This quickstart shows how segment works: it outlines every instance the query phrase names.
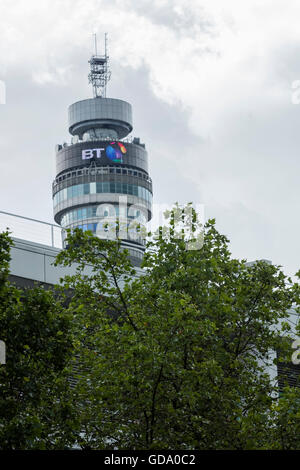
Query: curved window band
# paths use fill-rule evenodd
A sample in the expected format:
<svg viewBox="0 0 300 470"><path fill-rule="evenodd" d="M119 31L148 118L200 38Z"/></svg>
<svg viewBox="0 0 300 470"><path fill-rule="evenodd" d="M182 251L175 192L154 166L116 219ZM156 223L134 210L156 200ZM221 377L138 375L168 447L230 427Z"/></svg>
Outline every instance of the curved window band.
<svg viewBox="0 0 300 470"><path fill-rule="evenodd" d="M99 206L98 204L90 206L83 207L71 210L64 214L60 222L61 226L65 227L69 225L78 221L84 220L92 218L97 217L97 209ZM135 210L133 214L132 209L128 208L127 213L127 218L137 220L144 224L146 223L146 218L140 212ZM119 206L110 207L108 204L108 211L103 213L103 217L112 216L119 216Z"/></svg>
<svg viewBox="0 0 300 470"><path fill-rule="evenodd" d="M77 228L78 229L80 229L85 232L86 231L90 231L96 235L99 228L105 231L106 231L101 222L97 223L96 223L80 224L73 227L72 227L71 231L72 231ZM135 238L135 240L137 243L144 244L145 242L144 238L140 237ZM136 231L133 227L132 232L132 233L136 232ZM130 228L128 232L130 235ZM100 228L99 226L100 224Z"/></svg>
<svg viewBox="0 0 300 470"><path fill-rule="evenodd" d="M145 187L125 183L105 182L93 182L91 183L87 183L71 186L60 191L56 193L53 199L54 207L59 203L72 198L89 194L112 193L118 193L132 195L139 197L152 204L152 194Z"/></svg>

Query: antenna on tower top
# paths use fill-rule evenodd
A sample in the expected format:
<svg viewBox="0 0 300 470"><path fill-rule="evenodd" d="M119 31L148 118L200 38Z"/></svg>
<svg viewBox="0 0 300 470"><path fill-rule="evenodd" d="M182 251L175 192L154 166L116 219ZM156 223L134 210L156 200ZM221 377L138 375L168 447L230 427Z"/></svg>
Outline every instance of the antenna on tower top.
<svg viewBox="0 0 300 470"><path fill-rule="evenodd" d="M89 61L90 67L90 72L88 76L89 81L92 85L93 89L93 95L95 98L100 97L106 97L106 90L107 84L110 79L111 75L109 68L109 58L107 50L107 33L105 33L105 51L104 55L98 55L97 48L97 36L94 32L94 37L95 53Z"/></svg>
<svg viewBox="0 0 300 470"><path fill-rule="evenodd" d="M95 56L97 56L97 35L98 34L94 33L95 48ZM105 35L106 37L106 34Z"/></svg>

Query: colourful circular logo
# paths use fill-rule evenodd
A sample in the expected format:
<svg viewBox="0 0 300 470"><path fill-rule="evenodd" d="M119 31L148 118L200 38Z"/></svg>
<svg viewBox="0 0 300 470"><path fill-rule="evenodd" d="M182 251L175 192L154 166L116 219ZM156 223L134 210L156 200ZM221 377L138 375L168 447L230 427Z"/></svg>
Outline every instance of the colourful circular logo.
<svg viewBox="0 0 300 470"><path fill-rule="evenodd" d="M110 142L110 143L106 148L106 154L109 159L116 163L123 163L122 157L127 151L123 143L119 142Z"/></svg>

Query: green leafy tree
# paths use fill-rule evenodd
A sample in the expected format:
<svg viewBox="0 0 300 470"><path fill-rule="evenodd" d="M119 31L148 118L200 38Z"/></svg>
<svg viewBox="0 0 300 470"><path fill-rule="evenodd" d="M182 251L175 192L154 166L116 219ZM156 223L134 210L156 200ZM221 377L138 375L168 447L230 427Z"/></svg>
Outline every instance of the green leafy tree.
<svg viewBox="0 0 300 470"><path fill-rule="evenodd" d="M144 274L137 276L119 242L102 240L78 229L68 236L68 248L58 255L57 263L67 266L77 262L77 274L65 277L65 288L74 290L69 310L75 316L74 330L77 340L75 353L77 360L73 373L76 384L75 391L81 433L77 433L77 443L81 448L158 449L255 449L271 448L270 436L274 436L274 425L287 422L274 417L285 404L278 405L277 390L265 368L273 363L271 352L279 348L289 354L288 325L278 326L280 320L285 318L287 309L298 300L299 285L290 283L279 267L260 262L248 267L244 260L232 259L228 246L228 239L216 231L214 219L201 227L194 212L190 213L186 231L184 213L177 207L169 213L169 224L148 241L147 252L143 262ZM293 437L292 448L299 448L299 440Z"/></svg>
<svg viewBox="0 0 300 470"><path fill-rule="evenodd" d="M72 317L53 292L40 287L22 290L17 288L8 281L11 240L8 233L0 233L0 338L6 343L6 365L0 365L0 449L36 449L67 448L74 440L73 436L76 425L76 415L72 405L67 366L73 352Z"/></svg>
<svg viewBox="0 0 300 470"><path fill-rule="evenodd" d="M298 368L299 375L294 378L296 386L290 387L286 379L286 386L280 391L280 398L273 403L270 414L272 421L272 426L270 436L270 448L278 450L289 450L300 449L300 366L296 364ZM299 306L299 290L298 286L295 286L296 296L298 297L297 303ZM300 323L297 324L296 331L300 338ZM298 356L295 352L292 357L293 361ZM295 375L295 368L293 371Z"/></svg>
<svg viewBox="0 0 300 470"><path fill-rule="evenodd" d="M300 450L300 387L296 387L292 388L287 386L285 387L279 400L274 403L271 412L271 416L273 423L270 434L270 448L277 450Z"/></svg>

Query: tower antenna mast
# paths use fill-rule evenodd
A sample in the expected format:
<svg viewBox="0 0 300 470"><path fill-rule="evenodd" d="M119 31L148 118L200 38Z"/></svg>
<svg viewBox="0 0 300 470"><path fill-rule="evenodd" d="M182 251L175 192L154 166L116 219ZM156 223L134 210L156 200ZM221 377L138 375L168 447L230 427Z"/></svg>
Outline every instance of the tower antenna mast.
<svg viewBox="0 0 300 470"><path fill-rule="evenodd" d="M96 32L94 35L95 53L89 61L90 67L90 72L88 76L89 82L92 85L94 98L106 97L106 90L107 84L111 77L111 73L109 67L109 63L108 48L107 44L108 42L107 37L107 33L105 33L105 51L104 55L98 55L97 46L97 37Z"/></svg>
<svg viewBox="0 0 300 470"><path fill-rule="evenodd" d="M95 48L95 56L97 56L97 35L98 34L94 33ZM106 37L106 34L105 35Z"/></svg>

